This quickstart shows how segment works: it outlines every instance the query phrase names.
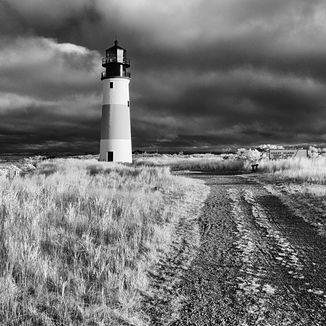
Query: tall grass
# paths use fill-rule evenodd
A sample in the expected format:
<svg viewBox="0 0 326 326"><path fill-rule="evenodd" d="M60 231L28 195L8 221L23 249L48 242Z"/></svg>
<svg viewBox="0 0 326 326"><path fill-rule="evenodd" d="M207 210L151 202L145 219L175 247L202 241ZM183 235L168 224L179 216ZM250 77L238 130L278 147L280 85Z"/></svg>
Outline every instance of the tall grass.
<svg viewBox="0 0 326 326"><path fill-rule="evenodd" d="M188 155L175 155L153 155L146 157L139 157L136 161L136 165L155 166L168 166L173 170L203 170L227 172L229 171L236 172L247 172L251 170L251 163L259 163L259 172L265 172L272 173L275 178L284 179L288 179L299 182L306 181L316 183L326 184L326 156L321 156L314 158L301 158L274 160L269 160L263 157L264 156L253 158L248 155L229 154L225 155L200 154Z"/></svg>
<svg viewBox="0 0 326 326"><path fill-rule="evenodd" d="M234 155L228 155L227 159L224 155L203 154L183 155L178 154L170 155L160 155L145 157L141 157L136 160L136 165L159 166L169 166L173 170L199 170L224 171L240 171L247 170L249 166L249 162L243 159L238 158Z"/></svg>
<svg viewBox="0 0 326 326"><path fill-rule="evenodd" d="M315 183L326 184L326 157L319 157L314 159L308 158L293 159L275 160L268 160L260 162L259 167L261 171L273 173L275 177L283 179L289 179L293 181L302 182L306 181Z"/></svg>
<svg viewBox="0 0 326 326"><path fill-rule="evenodd" d="M224 160L221 158L217 158L211 159L203 158L201 159L195 158L193 159L187 159L181 160L177 162L171 163L169 165L172 170L199 170L222 171L242 171L246 169L246 162L243 160L232 160L230 159Z"/></svg>
<svg viewBox="0 0 326 326"><path fill-rule="evenodd" d="M173 223L178 217L180 204L194 184L183 178L171 176L167 167L129 167L116 164L100 163L94 160L59 159L52 161L44 161L33 173L11 179L0 177L0 325L117 325L125 321L141 325L142 319L139 313L140 292L145 290L148 285L145 270L158 259L160 251L164 251L170 242L173 229Z"/></svg>

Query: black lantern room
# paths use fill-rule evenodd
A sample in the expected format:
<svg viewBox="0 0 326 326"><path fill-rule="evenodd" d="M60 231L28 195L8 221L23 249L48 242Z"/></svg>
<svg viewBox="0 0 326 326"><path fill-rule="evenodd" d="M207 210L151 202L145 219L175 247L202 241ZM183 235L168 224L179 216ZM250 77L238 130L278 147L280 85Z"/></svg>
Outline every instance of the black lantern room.
<svg viewBox="0 0 326 326"><path fill-rule="evenodd" d="M114 45L106 50L106 56L102 60L102 65L106 70L102 72L101 77L102 81L104 79L117 77L130 78L130 72L127 70L130 66L130 60L127 58L126 53L127 51L118 45L117 39L114 43Z"/></svg>

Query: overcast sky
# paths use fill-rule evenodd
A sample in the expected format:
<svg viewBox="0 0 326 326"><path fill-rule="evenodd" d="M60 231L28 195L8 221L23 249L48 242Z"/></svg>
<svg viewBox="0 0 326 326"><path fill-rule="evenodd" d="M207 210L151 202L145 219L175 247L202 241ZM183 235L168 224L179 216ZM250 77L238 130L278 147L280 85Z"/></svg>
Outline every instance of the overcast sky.
<svg viewBox="0 0 326 326"><path fill-rule="evenodd" d="M131 59L131 101L133 149L213 150L235 145L240 146L267 143L300 144L305 143L326 143L326 0L107 0L0 0L0 152L49 151L97 152L99 148L102 87L100 79L101 61L105 48L111 46L116 35L120 45L126 48Z"/></svg>

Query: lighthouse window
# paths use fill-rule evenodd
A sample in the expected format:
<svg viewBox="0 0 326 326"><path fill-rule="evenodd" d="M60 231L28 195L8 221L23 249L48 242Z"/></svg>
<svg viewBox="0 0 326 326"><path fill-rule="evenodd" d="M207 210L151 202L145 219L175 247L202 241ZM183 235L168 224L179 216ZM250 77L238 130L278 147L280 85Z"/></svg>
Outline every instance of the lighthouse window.
<svg viewBox="0 0 326 326"><path fill-rule="evenodd" d="M113 82L110 82L110 88L113 88Z"/></svg>
<svg viewBox="0 0 326 326"><path fill-rule="evenodd" d="M128 101L128 107L130 107L130 101Z"/></svg>

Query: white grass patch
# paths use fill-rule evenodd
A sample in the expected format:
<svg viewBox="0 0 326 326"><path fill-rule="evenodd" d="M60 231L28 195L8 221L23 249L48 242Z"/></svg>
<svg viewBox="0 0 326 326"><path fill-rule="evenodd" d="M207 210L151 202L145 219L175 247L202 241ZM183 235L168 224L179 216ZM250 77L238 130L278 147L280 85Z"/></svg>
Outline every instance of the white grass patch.
<svg viewBox="0 0 326 326"><path fill-rule="evenodd" d="M240 171L249 169L249 164L246 160L235 155L228 155L200 154L187 155L179 154L167 155L169 154L158 155L154 155L141 156L135 159L136 165L163 166L169 166L173 170L201 170L224 171Z"/></svg>
<svg viewBox="0 0 326 326"><path fill-rule="evenodd" d="M321 156L313 159L311 158L287 159L279 160L264 160L259 163L259 167L260 171L269 172L273 173L276 178L282 180L291 180L297 182L311 182L321 184L326 184L326 157Z"/></svg>
<svg viewBox="0 0 326 326"><path fill-rule="evenodd" d="M159 259L160 254L168 249L175 225L185 210L191 219L198 213L208 191L201 181L188 179L171 175L168 167L135 167L118 164L102 163L95 160L57 159L42 161L33 173L12 178L2 176L0 182L0 229L1 233L0 304L0 320L5 324L13 320L20 324L70 324L87 325L91 323L112 325L124 321L140 325L145 325L139 311L140 291L145 291L148 286L146 270Z"/></svg>

